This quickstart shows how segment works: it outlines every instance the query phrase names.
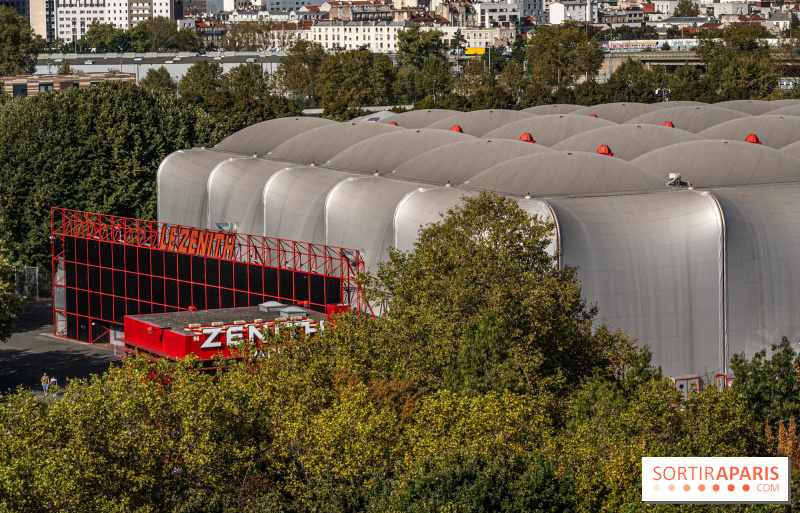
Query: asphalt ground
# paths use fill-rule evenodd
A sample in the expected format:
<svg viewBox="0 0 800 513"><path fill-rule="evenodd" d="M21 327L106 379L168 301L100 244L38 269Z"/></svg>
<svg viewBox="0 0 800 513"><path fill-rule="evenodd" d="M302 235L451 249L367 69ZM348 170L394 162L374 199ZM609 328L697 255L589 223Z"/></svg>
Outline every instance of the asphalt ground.
<svg viewBox="0 0 800 513"><path fill-rule="evenodd" d="M52 305L49 299L29 302L19 320L10 339L5 343L0 343L0 392L5 393L20 386L32 390L38 395L43 395L40 379L43 373L57 377L59 387L63 388L72 378L87 378L93 374L101 374L108 369L110 364L120 364L120 358L115 355L114 347L109 344L90 344L58 338L53 335L53 322Z"/></svg>

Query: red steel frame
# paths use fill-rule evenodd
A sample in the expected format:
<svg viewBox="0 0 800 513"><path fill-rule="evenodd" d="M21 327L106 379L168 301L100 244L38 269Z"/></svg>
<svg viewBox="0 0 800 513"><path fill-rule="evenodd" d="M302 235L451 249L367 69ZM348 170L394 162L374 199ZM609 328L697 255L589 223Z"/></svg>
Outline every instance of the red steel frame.
<svg viewBox="0 0 800 513"><path fill-rule="evenodd" d="M55 300L56 287L65 287L57 272L58 263L65 261L64 245L56 243L66 237L71 237L147 249L155 249L194 256L204 256L236 263L247 264L340 279L342 303L353 309L371 312L370 305L364 300L357 279L365 271L365 265L359 251L345 248L246 234L242 234L73 210L53 207L51 211L51 241L54 329L56 329L56 312L72 315L76 313L57 310ZM92 343L105 334L95 336L92 332ZM91 321L100 320L89 315ZM295 294L295 284L293 279L292 289Z"/></svg>

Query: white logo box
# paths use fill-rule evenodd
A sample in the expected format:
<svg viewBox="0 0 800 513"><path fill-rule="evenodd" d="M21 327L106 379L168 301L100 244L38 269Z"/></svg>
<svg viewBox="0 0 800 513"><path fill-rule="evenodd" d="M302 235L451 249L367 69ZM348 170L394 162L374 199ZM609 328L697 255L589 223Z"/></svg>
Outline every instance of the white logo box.
<svg viewBox="0 0 800 513"><path fill-rule="evenodd" d="M642 461L642 502L650 504L791 504L791 467L789 457L644 457Z"/></svg>

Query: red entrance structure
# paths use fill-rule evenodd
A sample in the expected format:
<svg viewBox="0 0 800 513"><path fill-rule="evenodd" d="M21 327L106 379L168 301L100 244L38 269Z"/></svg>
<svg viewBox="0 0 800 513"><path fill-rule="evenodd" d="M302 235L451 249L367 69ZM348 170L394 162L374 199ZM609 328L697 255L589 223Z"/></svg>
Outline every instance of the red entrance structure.
<svg viewBox="0 0 800 513"><path fill-rule="evenodd" d="M316 244L192 227L57 208L51 209L51 241L55 335L91 343L113 341L122 336L124 316L208 309L250 307L269 301L301 304L314 311L324 312L329 305L344 305L359 310L367 308L357 284L358 274L364 272L364 264L359 251Z"/></svg>

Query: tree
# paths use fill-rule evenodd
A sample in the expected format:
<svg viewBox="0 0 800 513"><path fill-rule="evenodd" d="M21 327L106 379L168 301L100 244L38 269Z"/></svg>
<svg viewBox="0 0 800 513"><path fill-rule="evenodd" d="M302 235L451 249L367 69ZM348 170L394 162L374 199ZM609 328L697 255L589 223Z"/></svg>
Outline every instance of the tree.
<svg viewBox="0 0 800 513"><path fill-rule="evenodd" d="M279 87L292 96L295 100L310 100L315 103L319 98L316 92L316 83L318 74L326 55L323 47L318 43L304 40L300 40L290 49L287 56L281 59L276 73Z"/></svg>
<svg viewBox="0 0 800 513"><path fill-rule="evenodd" d="M721 31L706 31L698 37L697 55L707 67L706 77L717 92L729 99L758 99L768 97L778 85L778 71L769 46L763 35L763 29L751 26L744 27L736 25L730 25Z"/></svg>
<svg viewBox="0 0 800 513"><path fill-rule="evenodd" d="M66 75L71 74L74 72L73 70L66 59L64 59L62 63L58 66L57 73L60 75Z"/></svg>
<svg viewBox="0 0 800 513"><path fill-rule="evenodd" d="M36 66L36 56L42 44L41 37L35 35L26 18L18 14L16 10L10 7L0 6L0 76L22 75L34 73Z"/></svg>
<svg viewBox="0 0 800 513"><path fill-rule="evenodd" d="M595 368L604 368L608 363L608 356L623 339L602 328L592 333L593 310L582 301L574 269L557 270L552 257L545 251L553 227L525 213L513 200L490 194L481 194L450 210L442 221L421 229L415 249L406 253L391 250L390 261L365 283L369 296L387 301L388 311L364 329L358 319L339 319L335 334L346 355L346 366L370 378L385 378L388 373L403 379L413 376L428 385L441 388L450 378L461 374L460 354L467 350L463 362L484 361L482 378L490 389L530 393L542 389L556 390L579 382ZM495 343L479 343L471 338L483 324ZM464 375L452 382L464 382Z"/></svg>
<svg viewBox="0 0 800 513"><path fill-rule="evenodd" d="M130 38L128 33L122 29L118 29L112 23L102 24L97 20L94 20L89 26L84 37L85 43L98 52L107 52L128 51L130 48Z"/></svg>
<svg viewBox="0 0 800 513"><path fill-rule="evenodd" d="M234 94L253 99L259 99L268 97L271 94L268 74L263 69L260 64L252 63L246 63L233 68L222 76L222 88Z"/></svg>
<svg viewBox="0 0 800 513"><path fill-rule="evenodd" d="M733 389L741 394L749 411L760 421L768 423L773 430L777 430L780 421L788 422L791 416L800 417L800 398L797 393L797 388L800 384L800 376L797 372L800 359L787 338L783 337L779 344L772 344L769 359L766 350L759 351L749 360L742 354L734 355L731 361L731 368L734 373Z"/></svg>
<svg viewBox="0 0 800 513"><path fill-rule="evenodd" d="M189 68L178 84L179 93L182 99L187 102L201 107L214 103L214 93L222 89L223 85L222 77L223 71L222 67L219 63L203 60L199 60Z"/></svg>
<svg viewBox="0 0 800 513"><path fill-rule="evenodd" d="M319 70L316 89L324 109L338 112L337 116L342 116L342 112L348 109L359 109L365 106L391 102L392 86L395 76L394 71L386 57L375 55L366 48L327 55Z"/></svg>
<svg viewBox="0 0 800 513"><path fill-rule="evenodd" d="M444 34L440 31L436 30L423 31L417 24L411 25L408 29L398 31L397 35L398 39L398 52L402 63L413 66L420 69L427 57L434 56L444 60L446 48L440 37Z"/></svg>
<svg viewBox="0 0 800 513"><path fill-rule="evenodd" d="M529 42L526 50L527 70L534 81L553 87L560 85L574 85L582 75L591 78L596 76L602 64L604 55L594 40L589 38L582 27L574 23L567 23L562 25L544 26L538 26L534 34L529 36Z"/></svg>
<svg viewBox="0 0 800 513"><path fill-rule="evenodd" d="M215 124L208 115L173 98L154 93L127 82L107 82L93 88L74 88L54 94L45 94L16 100L0 111L0 231L6 235L9 243L15 250L14 259L23 263L50 265L49 225L50 207L61 207L154 220L156 212L155 175L162 160L174 150L213 144Z"/></svg>
<svg viewBox="0 0 800 513"><path fill-rule="evenodd" d="M180 50L179 45L179 36L176 24L172 19L165 17L149 18L136 24L129 32L132 40L132 45L134 50L140 52L154 52L175 51Z"/></svg>
<svg viewBox="0 0 800 513"><path fill-rule="evenodd" d="M461 55L461 51L465 47L466 43L466 39L459 27L453 36L453 37L450 43L450 49L458 55Z"/></svg>
<svg viewBox="0 0 800 513"><path fill-rule="evenodd" d="M10 255L4 240L0 239L0 342L6 342L11 335L16 319L21 311L22 303L21 298L15 295L15 287L13 275L14 271Z"/></svg>
<svg viewBox="0 0 800 513"><path fill-rule="evenodd" d="M440 98L453 90L453 75L450 71L448 64L441 59L435 56L429 56L424 61L420 70L416 75L416 90L420 92L422 96L437 96ZM413 70L417 69L412 67Z"/></svg>
<svg viewBox="0 0 800 513"><path fill-rule="evenodd" d="M177 85L165 67L162 66L158 68L150 68L143 79L139 83L140 87L155 92L159 92L173 96L176 95L177 89Z"/></svg>
<svg viewBox="0 0 800 513"><path fill-rule="evenodd" d="M618 102L628 102L653 103L659 99L655 94L656 89L665 87L666 76L663 67L658 66L652 69L648 69L639 61L629 59L613 71L606 85L609 95L609 101Z"/></svg>
<svg viewBox="0 0 800 513"><path fill-rule="evenodd" d="M691 0L679 0L678 4L672 14L672 17L676 18L695 17L700 16L700 11L696 4Z"/></svg>

